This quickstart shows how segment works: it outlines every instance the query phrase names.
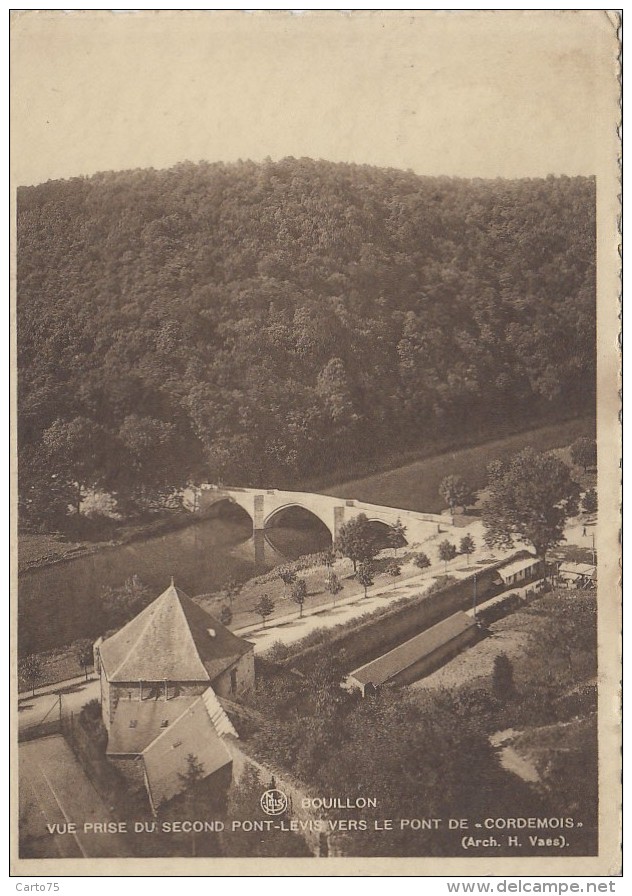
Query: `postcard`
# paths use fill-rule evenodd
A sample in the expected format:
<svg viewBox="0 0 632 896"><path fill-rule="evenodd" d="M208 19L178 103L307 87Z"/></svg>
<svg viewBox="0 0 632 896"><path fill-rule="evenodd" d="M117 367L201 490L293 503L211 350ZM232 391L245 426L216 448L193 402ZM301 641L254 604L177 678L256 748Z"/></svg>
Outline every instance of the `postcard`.
<svg viewBox="0 0 632 896"><path fill-rule="evenodd" d="M12 873L22 875L618 875L621 870L620 815L620 262L619 11L38 11L13 12L11 21L13 272L12 768Z"/></svg>

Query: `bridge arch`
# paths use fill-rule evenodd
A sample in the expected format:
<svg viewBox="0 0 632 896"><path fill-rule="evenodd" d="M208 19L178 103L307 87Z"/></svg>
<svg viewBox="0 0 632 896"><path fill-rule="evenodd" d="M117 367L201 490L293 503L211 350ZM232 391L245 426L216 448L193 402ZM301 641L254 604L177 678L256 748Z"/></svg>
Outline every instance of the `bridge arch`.
<svg viewBox="0 0 632 896"><path fill-rule="evenodd" d="M378 517L368 517L367 519L374 537L379 540L383 547L388 547L388 542L387 540L390 533L391 527L390 523Z"/></svg>
<svg viewBox="0 0 632 896"><path fill-rule="evenodd" d="M309 514L317 519L326 527L330 534L333 543L335 536L333 529L333 525L320 513L300 502L288 502L273 509L264 519L263 524L265 529L273 519L277 515L292 508L297 508Z"/></svg>
<svg viewBox="0 0 632 896"><path fill-rule="evenodd" d="M207 511L216 508L221 509L221 505L230 505L241 508L247 515L254 527L254 517L252 504L252 500L244 499L240 501L238 497L232 495L218 495L211 500L205 499L203 506L203 510Z"/></svg>

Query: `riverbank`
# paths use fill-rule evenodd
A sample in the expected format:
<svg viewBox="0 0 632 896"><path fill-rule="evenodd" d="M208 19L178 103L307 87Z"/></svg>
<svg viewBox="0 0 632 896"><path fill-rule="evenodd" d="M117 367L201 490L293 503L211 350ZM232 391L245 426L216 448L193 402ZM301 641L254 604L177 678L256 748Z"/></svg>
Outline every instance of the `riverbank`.
<svg viewBox="0 0 632 896"><path fill-rule="evenodd" d="M383 550L375 561L374 583L383 593L384 601L396 596L396 589L406 588L408 580L418 580L420 572L414 561L416 553L424 551L432 564L423 574L429 578L470 568L465 557L458 555L446 565L439 559L437 544L446 538L458 547L459 539L466 531L449 530L447 526L439 533L435 533L419 544L412 544L405 548ZM241 629L262 624L262 620L254 608L264 594L274 603L274 609L267 622L271 627L279 617L300 616L299 606L292 600L290 587L286 587L274 573L258 576L246 582L231 603L224 592L198 596L194 598L207 612L219 619L223 607L229 606L232 613L231 629ZM298 572L298 577L305 580L307 592L303 610L322 608L333 604L333 598L327 587L329 567L317 564ZM342 588L337 597L337 604L363 596L365 591L354 575L352 561L342 557L335 560L332 568ZM476 549L469 562L473 569L476 562L490 557L490 550L483 544L481 523L477 520L469 529L474 538ZM400 567L400 576L392 576L388 569L393 560Z"/></svg>
<svg viewBox="0 0 632 896"><path fill-rule="evenodd" d="M198 523L204 516L199 514L194 516L188 511L183 510L167 511L153 519L136 522L121 523L113 526L116 537L108 539L90 541L86 540L73 541L61 533L40 534L32 533L20 533L19 538L18 565L18 574L74 559L173 532Z"/></svg>
<svg viewBox="0 0 632 896"><path fill-rule="evenodd" d="M337 476L311 480L299 486L304 490L318 491L344 498L353 498L383 505L428 512L441 512L444 508L437 489L445 475L462 474L476 489L484 483L487 463L496 457L506 457L528 445L544 450L564 448L581 436L594 437L594 418L587 416L521 430L509 427L505 434L480 441L459 440L459 449L455 451L446 443L412 449L373 464L368 475L361 475L368 470L339 471ZM73 540L61 534L19 534L18 573L66 562L95 553L145 540L200 523L200 516L180 510L166 512L158 518L134 523L113 524L114 537L101 540ZM361 478L348 479L350 474Z"/></svg>
<svg viewBox="0 0 632 896"><path fill-rule="evenodd" d="M418 592L420 580L428 583L447 574L457 576L469 574L477 562L490 561L490 553L483 543L480 522L475 522L471 530L476 542L476 551L469 559L459 555L446 565L439 558L436 544L447 537L458 546L456 534L445 531L431 535L422 545L411 545L405 548L383 550L376 560L375 587L369 589L369 593L380 594L379 605L384 606L405 596L411 597ZM191 595L195 601L218 620L224 607L230 607L233 616L229 625L232 631L247 629L251 626L257 631L264 628L262 619L253 608L265 593L274 604L273 612L266 621L266 634L288 616L297 621L300 615L299 607L291 598L290 588L286 587L273 571L247 580L239 591L230 601L225 591L219 591L212 594ZM352 562L346 558L336 558L333 569L342 587L335 600L327 589L329 569L315 560L313 565L300 571L298 575L306 581L307 591L303 612L307 618L329 608L330 613L341 613L346 604L357 602L360 608L364 598L364 589L354 576ZM76 653L70 645L37 653L42 663L42 673L38 683L39 688L78 676L81 672ZM431 566L422 573L413 561L418 550L423 550L431 561ZM393 560L397 561L401 571L399 576L393 577L387 570ZM19 680L20 690L28 690L30 682Z"/></svg>

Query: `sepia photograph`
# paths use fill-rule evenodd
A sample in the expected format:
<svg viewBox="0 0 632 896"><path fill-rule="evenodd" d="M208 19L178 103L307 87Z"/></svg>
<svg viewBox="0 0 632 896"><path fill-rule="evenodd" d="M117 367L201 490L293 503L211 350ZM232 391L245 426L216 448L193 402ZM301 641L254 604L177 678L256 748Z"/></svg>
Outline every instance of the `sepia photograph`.
<svg viewBox="0 0 632 896"><path fill-rule="evenodd" d="M619 11L79 11L31 10L11 13L12 345L12 873L36 875L339 875L620 874L620 504Z"/></svg>

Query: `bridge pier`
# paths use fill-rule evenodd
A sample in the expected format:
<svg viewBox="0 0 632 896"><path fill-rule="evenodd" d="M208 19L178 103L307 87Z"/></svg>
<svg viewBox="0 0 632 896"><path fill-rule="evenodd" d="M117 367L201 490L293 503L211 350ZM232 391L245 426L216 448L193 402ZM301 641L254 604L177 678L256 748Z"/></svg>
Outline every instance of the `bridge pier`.
<svg viewBox="0 0 632 896"><path fill-rule="evenodd" d="M265 528L264 524L265 516L265 494L255 494L253 497L253 511L252 515L253 521L253 536L255 559L255 566L263 566L265 559Z"/></svg>
<svg viewBox="0 0 632 896"><path fill-rule="evenodd" d="M265 560L265 530L253 528L254 559L256 567L263 567Z"/></svg>
<svg viewBox="0 0 632 896"><path fill-rule="evenodd" d="M334 521L332 541L332 546L335 551L339 532L341 527L344 523L345 513L345 505L339 505L334 507Z"/></svg>
<svg viewBox="0 0 632 896"><path fill-rule="evenodd" d="M205 485L193 490L193 496L189 500L189 506L200 512L207 510L215 503L227 500L243 508L251 517L256 564L265 563L265 525L276 513L288 507L301 507L309 511L326 525L332 537L332 546L336 547L341 526L361 513L365 514L369 520L392 526L398 519L407 529L407 540L421 542L437 532L437 526L450 528L453 524L453 519L444 515L428 514L416 511L373 505L365 502L326 495L269 489L233 488L222 486Z"/></svg>

